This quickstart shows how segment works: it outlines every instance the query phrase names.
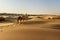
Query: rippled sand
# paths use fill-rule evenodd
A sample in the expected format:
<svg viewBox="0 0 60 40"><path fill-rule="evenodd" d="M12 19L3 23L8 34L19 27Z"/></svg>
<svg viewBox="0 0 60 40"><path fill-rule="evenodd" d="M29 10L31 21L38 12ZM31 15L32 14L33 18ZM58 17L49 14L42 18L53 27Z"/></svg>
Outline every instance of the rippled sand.
<svg viewBox="0 0 60 40"><path fill-rule="evenodd" d="M1 27L2 27L4 28L0 28L0 40L60 40L60 22L59 24L60 21L52 21L40 20L42 21L38 20L31 20L20 24L14 23L4 23L0 24L5 26L0 26Z"/></svg>

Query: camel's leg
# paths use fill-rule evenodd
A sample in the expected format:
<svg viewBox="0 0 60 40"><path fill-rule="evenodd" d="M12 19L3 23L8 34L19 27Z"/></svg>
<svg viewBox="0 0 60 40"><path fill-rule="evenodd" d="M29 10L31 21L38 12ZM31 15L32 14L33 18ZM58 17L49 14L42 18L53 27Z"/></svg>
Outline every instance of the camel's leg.
<svg viewBox="0 0 60 40"><path fill-rule="evenodd" d="M17 20L17 23L21 23L21 20Z"/></svg>
<svg viewBox="0 0 60 40"><path fill-rule="evenodd" d="M23 20L20 20L20 25L22 21Z"/></svg>
<svg viewBox="0 0 60 40"><path fill-rule="evenodd" d="M23 21L24 23L24 18Z"/></svg>
<svg viewBox="0 0 60 40"><path fill-rule="evenodd" d="M17 23L19 23L19 20L17 20Z"/></svg>
<svg viewBox="0 0 60 40"><path fill-rule="evenodd" d="M21 24L21 19L20 22Z"/></svg>

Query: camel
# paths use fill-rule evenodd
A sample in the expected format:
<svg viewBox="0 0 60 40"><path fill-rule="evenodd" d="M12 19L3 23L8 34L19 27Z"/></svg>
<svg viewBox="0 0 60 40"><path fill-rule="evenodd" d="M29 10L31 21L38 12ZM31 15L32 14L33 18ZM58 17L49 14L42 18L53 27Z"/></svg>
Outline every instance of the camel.
<svg viewBox="0 0 60 40"><path fill-rule="evenodd" d="M20 23L23 21L24 23L24 19L25 20L29 17L25 15L21 15L23 16L19 16L17 19L17 22Z"/></svg>

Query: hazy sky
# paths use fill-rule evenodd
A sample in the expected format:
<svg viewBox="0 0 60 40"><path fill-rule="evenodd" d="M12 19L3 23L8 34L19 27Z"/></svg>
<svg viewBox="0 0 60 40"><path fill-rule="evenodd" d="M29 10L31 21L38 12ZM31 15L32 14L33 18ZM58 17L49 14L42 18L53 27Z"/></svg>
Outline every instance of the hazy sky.
<svg viewBox="0 0 60 40"><path fill-rule="evenodd" d="M48 14L60 14L60 0L0 0L0 12L5 13L3 12L10 13L23 13L36 14L45 14L43 13Z"/></svg>

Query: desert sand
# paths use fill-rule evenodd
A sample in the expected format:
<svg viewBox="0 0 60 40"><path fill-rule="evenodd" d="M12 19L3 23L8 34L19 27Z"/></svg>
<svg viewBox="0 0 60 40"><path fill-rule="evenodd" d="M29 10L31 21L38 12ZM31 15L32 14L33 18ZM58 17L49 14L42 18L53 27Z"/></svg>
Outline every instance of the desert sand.
<svg viewBox="0 0 60 40"><path fill-rule="evenodd" d="M41 20L41 19L32 19L28 21L23 22L21 24L17 24L17 23L5 23L1 25L5 25L5 26L0 26L0 27L2 27L2 28L0 28L0 40L60 40L60 20L49 20L47 21L47 20ZM6 24L6 25L5 25Z"/></svg>

